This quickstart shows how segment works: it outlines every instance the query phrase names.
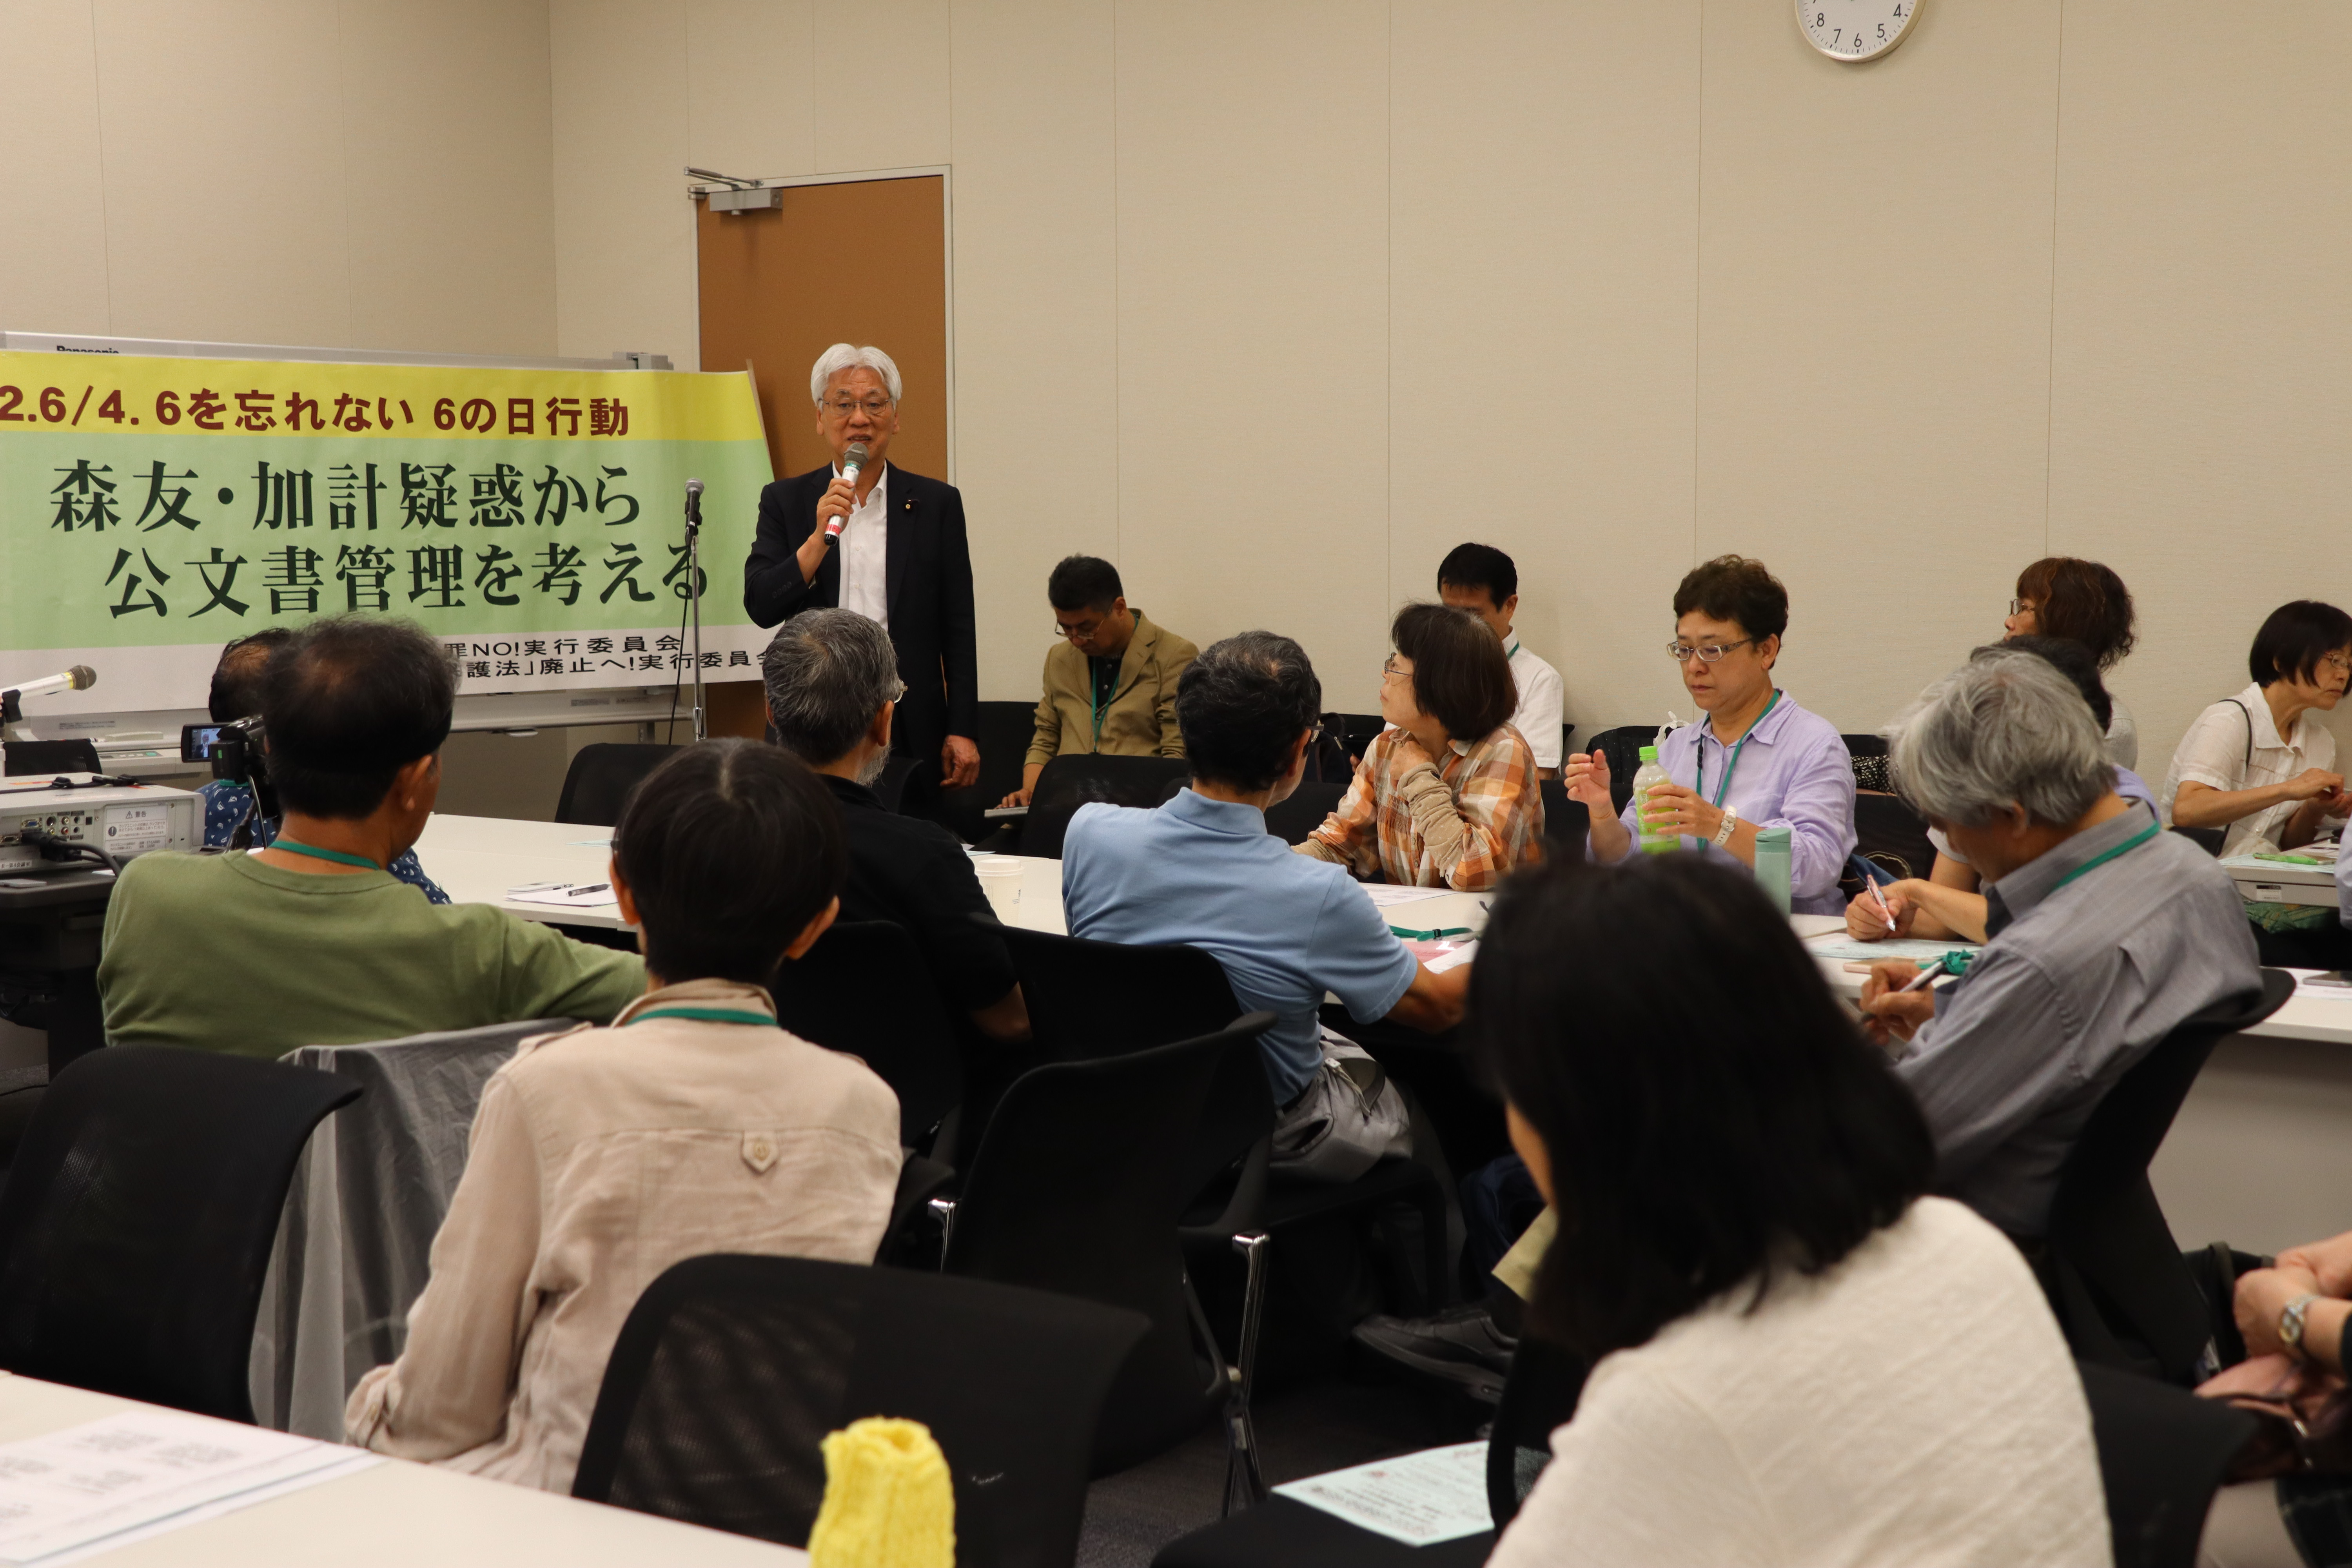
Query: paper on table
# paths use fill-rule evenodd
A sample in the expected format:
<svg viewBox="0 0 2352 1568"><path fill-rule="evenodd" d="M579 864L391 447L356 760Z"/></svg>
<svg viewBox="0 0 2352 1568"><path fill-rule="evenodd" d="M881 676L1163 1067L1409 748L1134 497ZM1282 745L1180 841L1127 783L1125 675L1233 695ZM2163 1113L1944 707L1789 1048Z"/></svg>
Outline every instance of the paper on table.
<svg viewBox="0 0 2352 1568"><path fill-rule="evenodd" d="M549 887L527 887L509 889L508 897L510 901L565 908L583 908L617 906L617 900L608 882Z"/></svg>
<svg viewBox="0 0 2352 1568"><path fill-rule="evenodd" d="M2352 983L2336 977L2343 972L2291 967L2287 972L2295 977L2295 996L2344 1001L2352 1000Z"/></svg>
<svg viewBox="0 0 2352 1568"><path fill-rule="evenodd" d="M1486 1484L1488 1443L1473 1442L1416 1452L1277 1486L1271 1489L1381 1535L1412 1546L1433 1545L1494 1529Z"/></svg>
<svg viewBox="0 0 2352 1568"><path fill-rule="evenodd" d="M1443 888L1428 888L1386 884L1365 884L1363 889L1375 906L1382 908L1446 896L1453 890Z"/></svg>
<svg viewBox="0 0 2352 1568"><path fill-rule="evenodd" d="M21 1568L54 1568L113 1552L134 1542L264 1503L290 1493L335 1480L386 1463L384 1456L344 1448L348 1457L290 1479L268 1484L135 1528L111 1534L82 1545L32 1560Z"/></svg>
<svg viewBox="0 0 2352 1568"><path fill-rule="evenodd" d="M1475 960L1478 942L1474 939L1434 959L1426 962L1425 966L1433 973L1442 973Z"/></svg>
<svg viewBox="0 0 2352 1568"><path fill-rule="evenodd" d="M1931 941L1913 939L1897 939L1869 942L1857 942L1848 938L1810 941L1805 946L1818 957L1843 960L1908 960L1918 963L1937 960L1949 951L1975 952L1978 945L1958 941Z"/></svg>
<svg viewBox="0 0 2352 1568"><path fill-rule="evenodd" d="M352 1452L339 1445L164 1410L132 1410L0 1447L0 1563L33 1562L347 1462Z"/></svg>

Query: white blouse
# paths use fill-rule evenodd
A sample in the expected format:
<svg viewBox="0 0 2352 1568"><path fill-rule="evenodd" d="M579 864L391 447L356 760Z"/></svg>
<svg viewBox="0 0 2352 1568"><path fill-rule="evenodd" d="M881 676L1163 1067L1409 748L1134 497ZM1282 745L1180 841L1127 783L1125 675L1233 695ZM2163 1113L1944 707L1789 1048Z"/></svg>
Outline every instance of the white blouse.
<svg viewBox="0 0 2352 1568"><path fill-rule="evenodd" d="M2102 1482L2080 1378L2038 1285L2016 1247L1963 1205L1927 1197L1821 1279L1783 1280L1752 1313L1745 1287L1671 1324L1647 1344L1604 1357L1591 1373L1574 1420L1553 1434L1554 1457L1489 1559L1489 1568L1643 1568L1874 1564L2102 1564L2112 1561Z"/></svg>
<svg viewBox="0 0 2352 1568"><path fill-rule="evenodd" d="M2193 722L2176 749L2160 796L2160 808L2168 826L2181 784L2193 781L2224 792L2254 789L2288 780L2311 768L2334 769L2336 740L2314 709L2298 716L2291 734L2282 739L2261 686L2251 684L2233 698L2208 706ZM2290 800L2229 823L2221 853L2230 856L2280 849L2280 837L2300 804Z"/></svg>

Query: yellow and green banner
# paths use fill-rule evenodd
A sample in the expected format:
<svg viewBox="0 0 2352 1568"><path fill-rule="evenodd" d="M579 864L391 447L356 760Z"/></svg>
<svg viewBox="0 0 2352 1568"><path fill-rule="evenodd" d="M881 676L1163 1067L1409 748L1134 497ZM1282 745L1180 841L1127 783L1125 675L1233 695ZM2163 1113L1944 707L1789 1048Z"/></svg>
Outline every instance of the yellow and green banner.
<svg viewBox="0 0 2352 1568"><path fill-rule="evenodd" d="M352 611L414 618L457 654L464 693L667 684L690 661L677 637L687 592L683 511L686 479L703 479L704 677L751 679L765 637L742 612L741 573L770 462L753 392L744 374L554 371L0 353L0 683L87 662L101 679L76 705L101 710L200 706L219 645L257 629Z"/></svg>

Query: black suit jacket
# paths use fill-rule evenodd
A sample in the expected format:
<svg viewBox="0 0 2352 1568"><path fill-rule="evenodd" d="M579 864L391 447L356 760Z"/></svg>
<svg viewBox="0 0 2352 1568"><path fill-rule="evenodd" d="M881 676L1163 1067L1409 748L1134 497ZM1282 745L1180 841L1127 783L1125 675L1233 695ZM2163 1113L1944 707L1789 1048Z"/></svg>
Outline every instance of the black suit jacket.
<svg viewBox="0 0 2352 1568"><path fill-rule="evenodd" d="M889 630L907 691L895 720L894 748L935 763L947 735L978 736L974 597L965 520L958 489L891 465L886 476L888 513L886 591ZM831 465L769 485L761 490L755 541L745 567L744 607L757 625L771 627L806 609L839 605L839 547L828 551L813 581L803 582L794 554L814 528L816 505L835 476Z"/></svg>

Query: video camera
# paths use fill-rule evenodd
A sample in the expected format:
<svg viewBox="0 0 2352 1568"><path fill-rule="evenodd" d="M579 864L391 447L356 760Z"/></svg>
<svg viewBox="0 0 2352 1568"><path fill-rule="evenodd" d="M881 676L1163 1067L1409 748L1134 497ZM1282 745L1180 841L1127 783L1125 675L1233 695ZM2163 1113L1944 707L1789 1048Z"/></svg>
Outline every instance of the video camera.
<svg viewBox="0 0 2352 1568"><path fill-rule="evenodd" d="M188 763L208 762L213 778L247 785L255 796L255 815L274 821L279 814L274 788L268 775L266 740L261 716L254 715L227 722L183 725L182 761Z"/></svg>

